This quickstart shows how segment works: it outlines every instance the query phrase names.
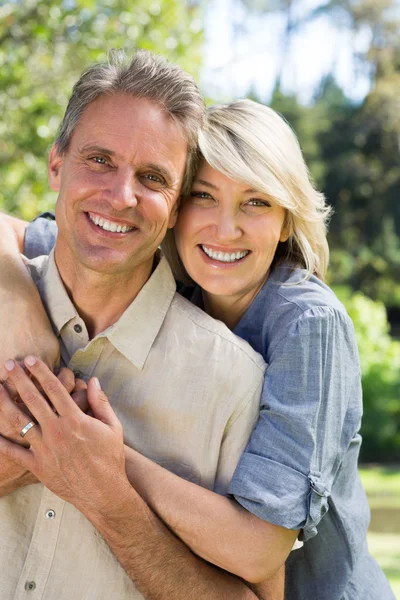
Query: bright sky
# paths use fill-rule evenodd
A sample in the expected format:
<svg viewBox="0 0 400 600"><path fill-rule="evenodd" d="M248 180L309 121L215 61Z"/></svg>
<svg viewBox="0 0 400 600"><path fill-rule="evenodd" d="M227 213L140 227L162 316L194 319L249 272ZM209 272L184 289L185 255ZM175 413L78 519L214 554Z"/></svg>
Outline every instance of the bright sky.
<svg viewBox="0 0 400 600"><path fill-rule="evenodd" d="M202 75L202 87L205 94L216 100L227 100L245 95L251 88L255 89L261 100L268 101L284 52L284 20L277 14L271 13L265 16L246 17L239 0L210 0L206 15L206 36L205 63ZM309 102L322 76L333 71L338 82L349 96L356 100L361 100L369 90L369 81L366 73L360 72L353 57L353 50L362 51L368 46L368 38L366 32L359 34L355 40L345 27L334 27L330 19L326 17L320 17L309 22L301 28L301 32L293 36L289 49L287 49L282 81L284 89L297 92L303 102ZM311 10L321 4L321 0L302 0L298 3L300 16L304 17Z"/></svg>

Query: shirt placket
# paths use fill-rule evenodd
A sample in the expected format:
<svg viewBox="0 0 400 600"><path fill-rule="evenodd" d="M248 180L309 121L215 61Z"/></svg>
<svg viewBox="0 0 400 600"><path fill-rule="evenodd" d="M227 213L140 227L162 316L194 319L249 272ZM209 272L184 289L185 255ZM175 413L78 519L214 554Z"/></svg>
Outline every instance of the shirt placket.
<svg viewBox="0 0 400 600"><path fill-rule="evenodd" d="M14 600L27 600L31 598L36 600L44 598L45 587L48 579L53 562L62 521L65 502L52 493L46 488L44 488L32 538L22 572L18 584L16 592L14 596Z"/></svg>

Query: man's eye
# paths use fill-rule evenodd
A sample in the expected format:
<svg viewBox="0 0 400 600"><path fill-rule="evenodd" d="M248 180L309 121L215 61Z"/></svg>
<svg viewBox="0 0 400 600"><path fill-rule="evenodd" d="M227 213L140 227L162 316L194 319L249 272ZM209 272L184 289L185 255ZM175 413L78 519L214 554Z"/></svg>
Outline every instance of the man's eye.
<svg viewBox="0 0 400 600"><path fill-rule="evenodd" d="M92 157L93 162L98 163L96 164L104 165L108 164L106 159L104 157L98 156L94 156L96 157Z"/></svg>
<svg viewBox="0 0 400 600"><path fill-rule="evenodd" d="M151 181L157 182L158 183L162 183L162 179L158 176L154 174L149 174L145 176L145 177Z"/></svg>

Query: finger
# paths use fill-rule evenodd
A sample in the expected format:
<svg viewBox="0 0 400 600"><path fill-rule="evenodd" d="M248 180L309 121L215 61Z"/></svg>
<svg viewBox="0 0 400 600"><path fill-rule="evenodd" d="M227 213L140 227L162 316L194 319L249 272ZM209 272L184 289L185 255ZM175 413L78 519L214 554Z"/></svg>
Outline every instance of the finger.
<svg viewBox="0 0 400 600"><path fill-rule="evenodd" d="M0 385L0 409L2 416L7 422L9 426L9 432L2 430L3 435L8 438L17 438L23 429L30 421L29 417L13 402L4 386ZM26 436L21 437L21 443L25 437L26 442L31 443L36 440L41 438L41 433L39 425L34 425L26 434Z"/></svg>
<svg viewBox="0 0 400 600"><path fill-rule="evenodd" d="M58 379L47 366L43 361L33 356L29 356L25 358L24 363L32 375L36 378L46 395L54 407L57 413L61 416L76 411L77 407L70 395ZM34 415L32 408L31 410Z"/></svg>
<svg viewBox="0 0 400 600"><path fill-rule="evenodd" d="M87 389L87 385L85 381L81 379L76 379L75 382L75 386L73 390L73 392L77 392L86 391Z"/></svg>
<svg viewBox="0 0 400 600"><path fill-rule="evenodd" d="M81 390L75 391L71 394L71 396L78 407L79 407L82 412L87 413L89 406L87 396L87 392L86 388Z"/></svg>
<svg viewBox="0 0 400 600"><path fill-rule="evenodd" d="M7 382L11 381L14 385L22 401L39 423L43 423L44 420L57 417L47 401L21 366L13 361L10 360L5 363L5 367L8 372L8 377ZM61 387L67 395L63 387L54 375L53 375L59 387ZM43 384L39 382L41 386ZM48 392L44 390L46 394Z"/></svg>
<svg viewBox="0 0 400 600"><path fill-rule="evenodd" d="M20 401L18 392L17 391L12 381L8 379L8 371L6 370L4 366L2 366L2 373L4 373L4 377L0 377L0 383L4 384L11 398L15 401ZM21 362L17 361L16 362L23 368L24 368L22 363L21 365Z"/></svg>
<svg viewBox="0 0 400 600"><path fill-rule="evenodd" d="M57 376L58 379L67 391L70 395L71 394L75 387L75 379L74 374L72 370L65 367L61 368Z"/></svg>
<svg viewBox="0 0 400 600"><path fill-rule="evenodd" d="M107 395L101 390L100 381L95 377L89 380L88 385L88 399L91 410L92 409L94 417L113 428L120 428L121 425L110 404Z"/></svg>
<svg viewBox="0 0 400 600"><path fill-rule="evenodd" d="M32 451L8 440L0 436L0 453L7 458L25 468L26 470L31 471L34 466L34 457Z"/></svg>

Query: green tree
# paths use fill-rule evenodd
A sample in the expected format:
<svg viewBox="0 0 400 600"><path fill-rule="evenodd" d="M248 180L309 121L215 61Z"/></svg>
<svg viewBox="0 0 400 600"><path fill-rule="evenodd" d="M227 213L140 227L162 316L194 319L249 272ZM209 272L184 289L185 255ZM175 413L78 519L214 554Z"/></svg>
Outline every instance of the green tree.
<svg viewBox="0 0 400 600"><path fill-rule="evenodd" d="M373 301L360 292L351 295L346 287L334 289L344 303L354 324L360 356L363 390L364 414L361 432L363 437L363 443L361 457L362 461L387 462L395 462L400 460L400 342L395 341L390 337L386 311L382 303Z"/></svg>
<svg viewBox="0 0 400 600"><path fill-rule="evenodd" d="M112 48L125 48L128 54L138 47L158 52L197 76L201 60L202 38L202 22L200 10L195 4L179 0L67 0L61 1L45 0L0 0L0 108L2 116L0 127L0 210L15 213L27 219L52 206L55 199L47 184L47 157L49 148L55 136L72 87L84 68L94 62L101 62L107 60L107 51Z"/></svg>

